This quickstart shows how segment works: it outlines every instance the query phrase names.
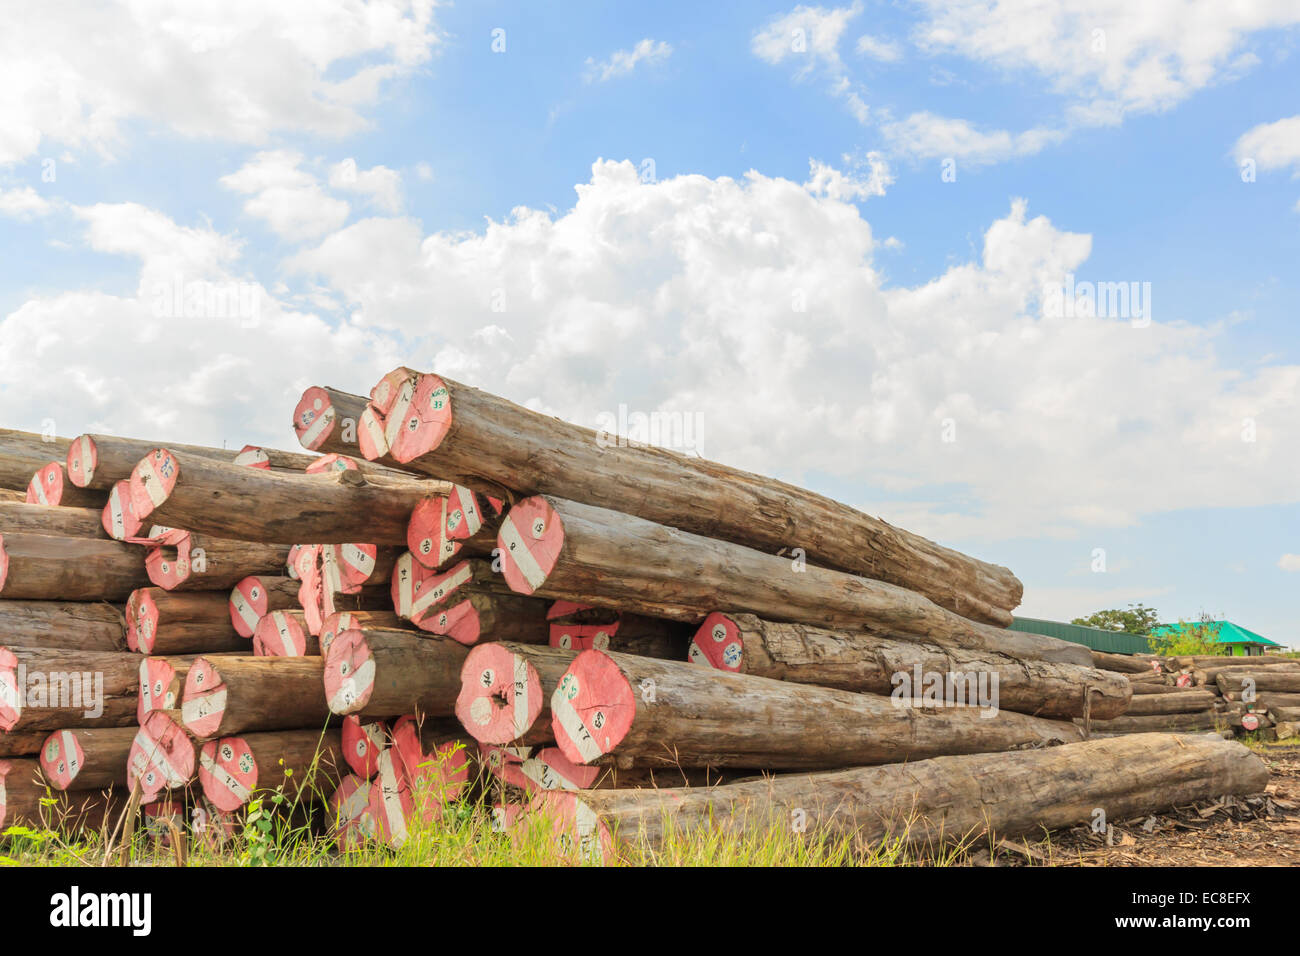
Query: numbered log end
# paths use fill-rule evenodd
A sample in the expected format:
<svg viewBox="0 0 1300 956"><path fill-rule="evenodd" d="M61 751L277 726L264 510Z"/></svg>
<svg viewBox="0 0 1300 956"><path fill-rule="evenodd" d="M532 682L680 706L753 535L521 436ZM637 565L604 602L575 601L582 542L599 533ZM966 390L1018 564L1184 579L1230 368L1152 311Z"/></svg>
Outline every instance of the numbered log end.
<svg viewBox="0 0 1300 956"><path fill-rule="evenodd" d="M98 464L98 451L94 439L88 434L83 434L70 443L65 463L67 476L73 485L80 488L87 488L93 480Z"/></svg>
<svg viewBox="0 0 1300 956"><path fill-rule="evenodd" d="M538 719L544 703L540 678L535 668L523 657L498 644L484 644L471 649L461 671L462 687L455 704L455 714L470 735L481 744L506 744L523 736Z"/></svg>
<svg viewBox="0 0 1300 956"><path fill-rule="evenodd" d="M115 540L126 540L137 536L144 523L144 519L138 515L131 491L130 479L124 479L115 483L109 492L108 499L102 511L101 522L107 534Z"/></svg>
<svg viewBox="0 0 1300 956"><path fill-rule="evenodd" d="M137 530L148 519L149 515L169 498L181 474L180 464L167 448L155 448L136 464L128 481L128 500L134 509L134 516L138 521ZM128 536L135 536L135 531Z"/></svg>
<svg viewBox="0 0 1300 956"><path fill-rule="evenodd" d="M137 720L142 726L149 714L158 710L174 710L182 690L175 667L167 659L150 657L140 663L140 684L138 692Z"/></svg>
<svg viewBox="0 0 1300 956"><path fill-rule="evenodd" d="M23 705L25 701L25 688L19 687L18 674L18 662L16 656L5 647L0 646L0 731L8 732L16 726L22 714ZM0 535L0 590L3 586L3 539Z"/></svg>
<svg viewBox="0 0 1300 956"><path fill-rule="evenodd" d="M436 570L454 558L462 549L462 542L476 534L483 528L482 506L477 495L470 489L457 485L451 494L431 496L420 501L413 510L408 526L407 545L415 559L429 569Z"/></svg>
<svg viewBox="0 0 1300 956"><path fill-rule="evenodd" d="M570 790L587 789L594 785L601 772L599 767L582 766L571 761L556 747L547 747L533 753L533 748L502 747L481 745L482 760L491 774L506 783L519 788L530 794L553 790Z"/></svg>
<svg viewBox="0 0 1300 956"><path fill-rule="evenodd" d="M739 672L743 662L744 641L738 625L727 615L721 612L714 612L705 619L694 635L688 649L687 659L692 662L731 672Z"/></svg>
<svg viewBox="0 0 1300 956"><path fill-rule="evenodd" d="M364 709L373 692L377 666L362 630L354 629L339 633L330 644L329 652L324 661L324 684L326 697L331 713L343 715L352 714Z"/></svg>
<svg viewBox="0 0 1300 956"><path fill-rule="evenodd" d="M409 462L436 449L452 425L452 403L448 387L439 376L399 368L385 377L373 391L369 410L373 410L382 421L384 441L392 458L401 463Z"/></svg>
<svg viewBox="0 0 1300 956"><path fill-rule="evenodd" d="M60 730L52 733L43 744L40 755L40 763L45 779L54 790L69 790L85 763L85 753L75 731L71 730Z"/></svg>
<svg viewBox="0 0 1300 956"><path fill-rule="evenodd" d="M345 852L359 849L375 838L375 828L369 805L372 787L370 780L351 774L343 779L330 798L330 808L332 816L332 827L339 849Z"/></svg>
<svg viewBox="0 0 1300 956"><path fill-rule="evenodd" d="M591 649L608 650L611 640L618 632L619 622L609 624L572 624L552 623L549 627L549 646L561 649L579 651Z"/></svg>
<svg viewBox="0 0 1300 956"><path fill-rule="evenodd" d="M242 737L235 736L209 741L201 746L198 775L203 794L218 811L233 812L245 804L257 786L259 770L255 757L248 743Z"/></svg>
<svg viewBox="0 0 1300 956"><path fill-rule="evenodd" d="M540 814L550 821L557 848L561 854L577 863L607 864L613 861L613 839L608 827L588 805L577 794L561 791L552 791L538 795L530 806L530 811Z"/></svg>
<svg viewBox="0 0 1300 956"><path fill-rule="evenodd" d="M311 386L305 390L295 407L293 423L295 432L302 447L314 451L319 449L329 439L335 428L338 415L328 391L318 386Z"/></svg>
<svg viewBox="0 0 1300 956"><path fill-rule="evenodd" d="M172 591L182 586L195 570L194 557L192 553L192 537L189 532L178 529L169 529L150 538L145 560L146 571L152 584L165 590Z"/></svg>
<svg viewBox="0 0 1300 956"><path fill-rule="evenodd" d="M497 540L502 562L502 572L509 587L518 593L533 594L544 582L554 568L564 546L564 529L561 519L544 497L536 496L521 501L510 510L502 521Z"/></svg>
<svg viewBox="0 0 1300 956"><path fill-rule="evenodd" d="M437 635L451 637L463 645L471 646L477 643L482 633L482 626L479 613L470 600L466 599L450 607L431 611L416 622L421 629Z"/></svg>
<svg viewBox="0 0 1300 956"><path fill-rule="evenodd" d="M253 636L253 651L255 656L276 657L305 657L308 649L308 637L306 631L294 612L276 610L264 615L258 623Z"/></svg>
<svg viewBox="0 0 1300 956"><path fill-rule="evenodd" d="M144 803L153 802L162 791L182 787L193 778L195 769L195 753L193 745L183 727L177 724L165 711L154 711L147 716L131 747L128 758L128 781L133 785L138 782L141 789L141 798Z"/></svg>
<svg viewBox="0 0 1300 956"><path fill-rule="evenodd" d="M389 726L383 721L364 721L355 715L349 715L344 720L341 733L344 759L355 776L367 781L372 779L377 773L379 756L387 748L389 737Z"/></svg>
<svg viewBox="0 0 1300 956"><path fill-rule="evenodd" d="M232 590L229 603L231 621L237 633L242 637L252 639L260 621L267 615L269 608L269 595L267 589L260 576L249 576L238 582Z"/></svg>
<svg viewBox="0 0 1300 956"><path fill-rule="evenodd" d="M194 663L187 674L182 697L181 714L184 725L196 737L202 739L216 736L225 716L227 697L227 688L219 671L213 661L205 657L199 657Z"/></svg>
<svg viewBox="0 0 1300 956"><path fill-rule="evenodd" d="M588 764L613 751L623 739L631 726L636 714L636 695L630 683L612 658L597 650L586 650L577 656L561 678L551 700L552 725L557 745L566 758L578 764Z"/></svg>
<svg viewBox="0 0 1300 956"><path fill-rule="evenodd" d="M159 622L159 610L155 599L150 589L142 588L132 592L128 599L125 611L128 647L133 651L146 654L152 653L157 634Z"/></svg>
<svg viewBox="0 0 1300 956"><path fill-rule="evenodd" d="M305 470L307 474L313 474L330 473L338 471L356 471L360 469L358 462L353 458L335 453L330 453L319 458L307 466Z"/></svg>
<svg viewBox="0 0 1300 956"><path fill-rule="evenodd" d="M262 470L271 470L270 456L266 450L258 446L246 445L235 456L233 463L240 466L256 468Z"/></svg>
<svg viewBox="0 0 1300 956"><path fill-rule="evenodd" d="M61 462L53 461L41 467L33 476L26 490L25 501L29 504L56 506L62 504L64 487L64 470Z"/></svg>

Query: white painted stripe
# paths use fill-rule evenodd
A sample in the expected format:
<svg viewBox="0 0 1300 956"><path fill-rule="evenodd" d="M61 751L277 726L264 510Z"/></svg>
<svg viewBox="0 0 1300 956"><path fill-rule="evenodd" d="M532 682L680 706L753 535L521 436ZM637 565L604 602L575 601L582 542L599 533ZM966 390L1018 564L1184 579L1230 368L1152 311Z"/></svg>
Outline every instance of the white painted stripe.
<svg viewBox="0 0 1300 956"><path fill-rule="evenodd" d="M369 658L351 675L344 680L335 695L329 702L331 712L337 714L347 714L363 709L364 705L361 700L363 690L368 692L373 685L376 665L373 658ZM348 703L348 695L351 695L352 701Z"/></svg>
<svg viewBox="0 0 1300 956"><path fill-rule="evenodd" d="M482 526L481 518L475 503L476 496L471 490L457 485L457 493L467 525L468 534L472 536L480 530Z"/></svg>
<svg viewBox="0 0 1300 956"><path fill-rule="evenodd" d="M454 550L447 531L448 507L448 499L444 496L441 500L441 515L439 523L439 535L438 550L434 562L439 563L451 554Z"/></svg>
<svg viewBox="0 0 1300 956"><path fill-rule="evenodd" d="M435 587L425 592L411 607L411 616L418 616L429 608L443 600L453 591L472 577L472 567L466 562Z"/></svg>
<svg viewBox="0 0 1300 956"><path fill-rule="evenodd" d="M206 749L200 751L200 762L202 767L221 784L225 786L230 792L240 800L241 804L247 801L250 795L249 789L210 756Z"/></svg>
<svg viewBox="0 0 1300 956"><path fill-rule="evenodd" d="M142 728L137 734L135 742L142 748L136 754L136 759L133 765L137 772L137 776L142 776L150 763L162 771L166 788L175 788L185 783L187 778L183 776L171 765L165 752L158 741L151 739Z"/></svg>
<svg viewBox="0 0 1300 956"><path fill-rule="evenodd" d="M308 449L315 450L324 432L333 424L336 414L335 408L331 404L315 419L309 427L300 437L301 444Z"/></svg>
<svg viewBox="0 0 1300 956"><path fill-rule="evenodd" d="M44 490L42 478L43 474L43 470L37 472L29 483L29 489L33 491L39 505L48 505L49 502Z"/></svg>
<svg viewBox="0 0 1300 956"><path fill-rule="evenodd" d="M152 455L141 460L140 464L147 478L152 479L143 481L144 485L152 503L155 508L161 505L166 499L166 494L163 488L161 479L154 468Z"/></svg>
<svg viewBox="0 0 1300 956"><path fill-rule="evenodd" d="M149 678L148 669L148 661L146 660L140 664L139 678L141 689L141 695L144 707L146 713L154 709L152 694L152 683Z"/></svg>
<svg viewBox="0 0 1300 956"><path fill-rule="evenodd" d="M391 751L386 751L379 757L379 771L382 801L390 835L390 846L399 847L405 843L408 835L403 811L401 805L398 784L393 766Z"/></svg>
<svg viewBox="0 0 1300 956"><path fill-rule="evenodd" d="M513 709L514 719L514 734L515 738L521 737L531 726L527 716L529 700L528 695L528 663L522 656L515 654L513 658L513 676L515 692Z"/></svg>
<svg viewBox="0 0 1300 956"><path fill-rule="evenodd" d="M325 590L330 594L337 594L343 591L340 573L337 563L337 552L335 546L330 545L325 547L322 557L322 569L325 585Z"/></svg>
<svg viewBox="0 0 1300 956"><path fill-rule="evenodd" d="M605 753L596 742L594 737L588 732L579 715L561 689L557 689L551 700L553 723L558 723L559 729L563 730L577 749L584 763L589 763Z"/></svg>
<svg viewBox="0 0 1300 956"><path fill-rule="evenodd" d="M89 484L93 476L95 469L92 459L92 443L89 436L83 436L79 439L80 447L80 459L82 476L84 483Z"/></svg>
<svg viewBox="0 0 1300 956"><path fill-rule="evenodd" d="M409 552L403 554L397 562L395 572L398 576L397 612L400 617L409 618L412 612L412 600L415 576L413 568L413 557Z"/></svg>
<svg viewBox="0 0 1300 956"><path fill-rule="evenodd" d="M389 453L389 446L381 426L373 410L367 406L360 419L360 425L370 439L374 446L377 457L381 457Z"/></svg>
<svg viewBox="0 0 1300 956"><path fill-rule="evenodd" d="M120 486L115 484L110 494L108 505L112 527L111 533L113 538L120 540L125 538L124 514L119 491Z"/></svg>
<svg viewBox="0 0 1300 956"><path fill-rule="evenodd" d="M182 720L187 725L217 713L224 713L227 697L227 689L223 688L204 696L183 701L182 706Z"/></svg>
<svg viewBox="0 0 1300 956"><path fill-rule="evenodd" d="M598 819L594 811L581 800L575 802L575 826L581 846L588 858L597 861L602 859L602 850L599 831Z"/></svg>
<svg viewBox="0 0 1300 956"><path fill-rule="evenodd" d="M407 378L403 383L396 399L386 419L385 434L386 443L389 448L396 444L397 439L405 425L405 420L414 396L415 389L411 379Z"/></svg>
<svg viewBox="0 0 1300 956"><path fill-rule="evenodd" d="M255 630L259 619L242 590L235 588L232 593L231 604L241 620L250 630Z"/></svg>
<svg viewBox="0 0 1300 956"><path fill-rule="evenodd" d="M299 656L290 632L289 619L286 613L282 611L276 611L273 618L282 647L282 656L293 657Z"/></svg>
<svg viewBox="0 0 1300 956"><path fill-rule="evenodd" d="M363 574L367 580L373 573L375 566L376 558L371 556L356 544L343 544L342 549L342 558L346 564Z"/></svg>
<svg viewBox="0 0 1300 956"><path fill-rule="evenodd" d="M544 583L546 576L527 547L513 519L513 515L508 515L501 525L500 534L508 559L513 560L533 591Z"/></svg>
<svg viewBox="0 0 1300 956"><path fill-rule="evenodd" d="M62 749L69 774L69 780L75 779L81 768L76 756L77 748L75 738L71 731L65 730L61 734Z"/></svg>

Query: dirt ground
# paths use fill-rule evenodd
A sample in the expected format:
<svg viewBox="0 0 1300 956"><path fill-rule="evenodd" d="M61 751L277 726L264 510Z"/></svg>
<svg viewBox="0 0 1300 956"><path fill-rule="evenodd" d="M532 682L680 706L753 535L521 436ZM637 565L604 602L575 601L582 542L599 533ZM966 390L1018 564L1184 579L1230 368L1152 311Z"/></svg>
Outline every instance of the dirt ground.
<svg viewBox="0 0 1300 956"><path fill-rule="evenodd" d="M1027 865L1084 866L1283 866L1300 864L1300 746L1259 746L1254 748L1269 766L1271 779L1265 795L1242 800L1233 798L1143 819L1113 822L1110 834L1099 834L1084 826L1053 834L1051 839L1033 843L1004 840L992 855L986 848L976 852L969 861L976 865L1010 866Z"/></svg>

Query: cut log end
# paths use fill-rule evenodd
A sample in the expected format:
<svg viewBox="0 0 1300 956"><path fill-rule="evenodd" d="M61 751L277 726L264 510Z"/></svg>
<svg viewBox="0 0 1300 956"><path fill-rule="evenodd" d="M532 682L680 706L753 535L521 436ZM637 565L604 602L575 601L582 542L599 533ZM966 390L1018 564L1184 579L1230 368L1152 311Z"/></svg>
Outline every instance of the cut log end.
<svg viewBox="0 0 1300 956"><path fill-rule="evenodd" d="M132 784L139 783L142 802L151 803L162 791L182 787L194 776L195 764L194 747L184 729L163 711L153 711L143 723L130 750L128 760L128 779Z"/></svg>
<svg viewBox="0 0 1300 956"><path fill-rule="evenodd" d="M389 736L389 727L384 721L365 721L354 715L350 715L343 721L342 732L342 744L345 761L356 776L368 781L377 774L379 756L386 749Z"/></svg>
<svg viewBox="0 0 1300 956"><path fill-rule="evenodd" d="M142 725L150 713L159 710L172 710L176 708L182 690L175 667L165 658L147 658L140 664L140 684L138 693L137 720Z"/></svg>
<svg viewBox="0 0 1300 956"><path fill-rule="evenodd" d="M269 610L269 594L260 576L249 576L238 582L232 590L229 603L231 621L236 631L241 637L252 638L259 623Z"/></svg>
<svg viewBox="0 0 1300 956"><path fill-rule="evenodd" d="M124 540L137 537L144 524L144 518L139 515L131 491L130 480L124 479L115 483L109 492L108 499L103 509L101 522L107 534L115 540Z"/></svg>
<svg viewBox="0 0 1300 956"><path fill-rule="evenodd" d="M167 501L180 477L181 467L175 456L167 448L155 448L138 462L132 471L128 488L128 499L134 509L134 515L142 525L153 511Z"/></svg>
<svg viewBox="0 0 1300 956"><path fill-rule="evenodd" d="M294 612L276 610L267 614L260 619L253 636L253 651L255 656L280 657L302 657L308 654L308 637L303 626Z"/></svg>
<svg viewBox="0 0 1300 956"><path fill-rule="evenodd" d="M67 476L73 485L80 488L88 487L93 480L98 463L98 453L95 441L89 434L83 434L70 443L65 463Z"/></svg>
<svg viewBox="0 0 1300 956"><path fill-rule="evenodd" d="M53 732L46 740L40 753L40 763L45 779L55 790L69 790L85 763L85 752L74 730L61 730Z"/></svg>
<svg viewBox="0 0 1300 956"><path fill-rule="evenodd" d="M549 792L536 797L530 809L550 820L557 847L563 855L574 858L576 862L606 864L612 862L614 841L607 825L577 794L562 792Z"/></svg>
<svg viewBox="0 0 1300 956"><path fill-rule="evenodd" d="M407 545L414 558L427 568L436 570L455 557L461 550L463 541L478 533L483 527L484 514L478 497L471 489L456 486L452 494L431 496L418 503L413 511L408 527Z"/></svg>
<svg viewBox="0 0 1300 956"><path fill-rule="evenodd" d="M295 408L293 421L295 432L301 445L310 450L318 450L329 438L333 432L337 423L338 414L328 391L318 386L312 386L305 390Z"/></svg>
<svg viewBox="0 0 1300 956"><path fill-rule="evenodd" d="M449 390L441 378L433 374L422 374L399 369L387 376L372 392L372 399L368 411L373 411L383 426L383 441L389 454L398 462L409 462L436 449L451 427L453 415Z"/></svg>
<svg viewBox="0 0 1300 956"><path fill-rule="evenodd" d="M64 495L64 469L61 463L55 461L42 466L33 476L27 487L25 501L29 504L56 506L62 504Z"/></svg>
<svg viewBox="0 0 1300 956"><path fill-rule="evenodd" d="M622 740L631 726L636 714L636 696L631 685L614 660L600 651L586 650L578 655L561 678L551 700L552 724L557 745L566 758L576 763L587 764L614 750Z"/></svg>
<svg viewBox="0 0 1300 956"><path fill-rule="evenodd" d="M331 643L324 664L324 684L327 701L331 712L344 715L354 713L363 709L369 701L374 689L376 666L373 654L361 630L353 629L338 634Z"/></svg>
<svg viewBox="0 0 1300 956"><path fill-rule="evenodd" d="M375 828L369 805L372 786L369 780L353 774L345 777L330 798L333 831L340 850L345 852L359 849L375 837Z"/></svg>
<svg viewBox="0 0 1300 956"><path fill-rule="evenodd" d="M717 669L735 672L740 671L743 660L744 641L738 625L728 616L720 611L707 616L693 637L688 650L688 660L694 663L704 664Z"/></svg>
<svg viewBox="0 0 1300 956"><path fill-rule="evenodd" d="M473 648L466 659L461 672L462 688L455 705L455 713L468 733L482 744L506 744L523 736L539 718L544 703L539 673L526 659L497 644L485 644Z"/></svg>
<svg viewBox="0 0 1300 956"><path fill-rule="evenodd" d="M323 456L307 466L305 470L307 474L314 474L331 473L341 471L357 471L361 468L356 460L350 457L336 453L332 453Z"/></svg>
<svg viewBox="0 0 1300 956"><path fill-rule="evenodd" d="M509 587L518 593L533 594L544 582L554 568L563 548L565 533L560 517L544 497L536 496L522 501L509 511L501 524L498 539L502 563L502 572Z"/></svg>
<svg viewBox="0 0 1300 956"><path fill-rule="evenodd" d="M219 811L232 812L245 804L257 786L259 768L250 746L242 737L234 736L206 742L200 749L198 778L204 795Z"/></svg>
<svg viewBox="0 0 1300 956"><path fill-rule="evenodd" d="M186 677L181 708L182 720L186 728L198 738L207 738L215 736L223 721L226 709L227 689L219 670L211 660L201 656L192 665Z"/></svg>

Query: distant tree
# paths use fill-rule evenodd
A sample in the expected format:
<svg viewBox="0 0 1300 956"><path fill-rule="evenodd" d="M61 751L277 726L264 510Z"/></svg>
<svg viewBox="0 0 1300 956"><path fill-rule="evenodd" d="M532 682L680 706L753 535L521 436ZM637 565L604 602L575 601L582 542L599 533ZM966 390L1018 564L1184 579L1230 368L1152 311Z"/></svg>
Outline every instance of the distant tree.
<svg viewBox="0 0 1300 956"><path fill-rule="evenodd" d="M1108 630L1146 636L1159 622L1159 616L1156 609L1139 604L1128 604L1128 609L1110 609L1098 611L1085 618L1074 618L1071 623Z"/></svg>
<svg viewBox="0 0 1300 956"><path fill-rule="evenodd" d="M1179 630L1157 636L1153 635L1147 638L1153 653L1163 656L1226 656L1231 654L1231 645L1218 643L1218 628L1210 614L1202 612L1198 621L1192 622L1181 621Z"/></svg>

